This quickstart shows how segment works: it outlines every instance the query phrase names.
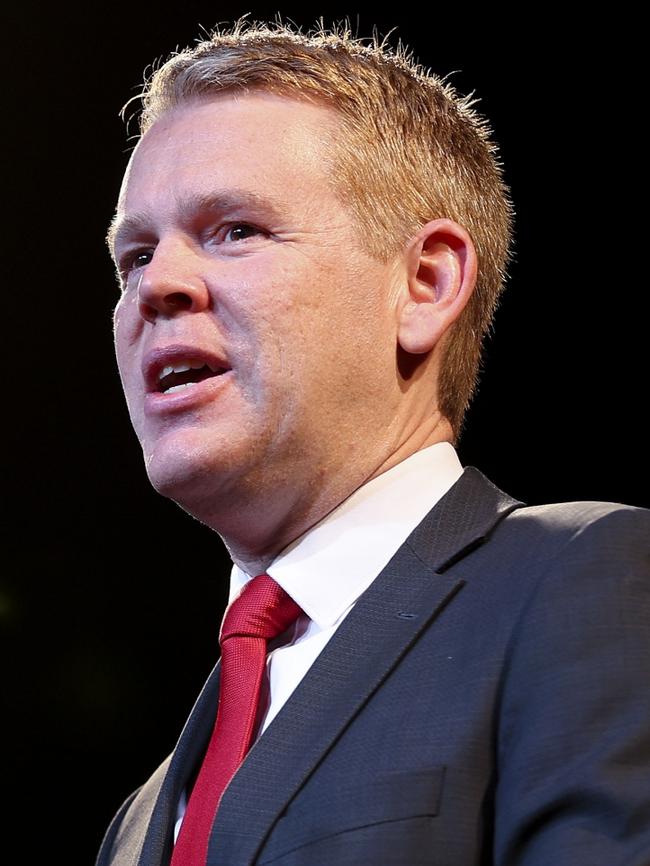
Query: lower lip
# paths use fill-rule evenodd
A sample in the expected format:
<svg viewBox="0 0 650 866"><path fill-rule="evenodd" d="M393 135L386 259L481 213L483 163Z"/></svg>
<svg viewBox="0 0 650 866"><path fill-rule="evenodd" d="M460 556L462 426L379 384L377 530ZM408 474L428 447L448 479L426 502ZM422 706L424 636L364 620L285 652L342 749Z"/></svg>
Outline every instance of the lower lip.
<svg viewBox="0 0 650 866"><path fill-rule="evenodd" d="M171 393L153 392L145 395L144 406L145 415L160 415L169 413L180 412L198 407L213 400L227 386L231 379L234 371L230 370L217 376L211 377L191 386Z"/></svg>

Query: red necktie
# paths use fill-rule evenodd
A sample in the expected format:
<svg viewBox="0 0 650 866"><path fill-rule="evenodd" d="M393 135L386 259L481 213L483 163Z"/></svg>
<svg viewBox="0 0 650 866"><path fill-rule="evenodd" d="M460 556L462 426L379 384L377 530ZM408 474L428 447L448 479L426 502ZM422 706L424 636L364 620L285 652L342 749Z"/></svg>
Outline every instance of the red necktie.
<svg viewBox="0 0 650 866"><path fill-rule="evenodd" d="M211 829L222 794L250 748L255 729L261 686L265 676L267 641L276 637L286 630L303 611L269 575L262 574L248 582L241 593L226 612L220 635L221 655L220 693L216 721L206 754L191 795L171 861L171 866L205 866Z"/></svg>

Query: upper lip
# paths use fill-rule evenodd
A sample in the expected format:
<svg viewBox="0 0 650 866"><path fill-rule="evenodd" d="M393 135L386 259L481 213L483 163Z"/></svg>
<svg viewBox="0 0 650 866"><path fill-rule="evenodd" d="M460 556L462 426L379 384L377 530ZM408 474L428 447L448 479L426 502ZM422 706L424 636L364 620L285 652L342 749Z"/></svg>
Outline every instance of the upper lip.
<svg viewBox="0 0 650 866"><path fill-rule="evenodd" d="M212 350L198 348L194 346L179 344L175 344L165 347L161 347L150 350L143 359L142 370L148 392L156 392L160 390L159 386L160 374L166 366L173 366L184 361L206 365L215 372L228 371L230 367L224 355L219 354Z"/></svg>

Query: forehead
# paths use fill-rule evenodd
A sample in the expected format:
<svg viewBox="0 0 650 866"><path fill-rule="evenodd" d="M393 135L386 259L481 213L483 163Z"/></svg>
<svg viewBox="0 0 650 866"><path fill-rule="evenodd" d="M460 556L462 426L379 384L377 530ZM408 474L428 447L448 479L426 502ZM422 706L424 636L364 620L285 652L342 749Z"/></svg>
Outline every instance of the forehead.
<svg viewBox="0 0 650 866"><path fill-rule="evenodd" d="M245 95L225 94L177 108L160 117L145 134L135 150L126 171L118 204L118 214L144 208L152 208L175 197L199 196L214 188L238 187L264 191L281 199L303 198L314 192L314 187L329 183L326 168L326 148L337 126L336 113L326 106L272 93L250 93Z"/></svg>

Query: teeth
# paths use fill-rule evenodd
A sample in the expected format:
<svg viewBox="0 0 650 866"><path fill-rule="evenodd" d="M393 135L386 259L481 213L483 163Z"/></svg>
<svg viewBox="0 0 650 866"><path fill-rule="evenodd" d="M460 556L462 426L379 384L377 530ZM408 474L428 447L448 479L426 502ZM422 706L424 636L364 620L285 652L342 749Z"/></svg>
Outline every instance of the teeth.
<svg viewBox="0 0 650 866"><path fill-rule="evenodd" d="M190 383L179 384L166 389L165 394L169 394L179 390L184 389L194 386L199 383L194 383L190 382ZM183 372L181 371L175 371L178 372Z"/></svg>
<svg viewBox="0 0 650 866"><path fill-rule="evenodd" d="M205 364L201 362L186 362L165 366L159 374L159 381L166 376L172 373L181 373L193 369L201 369Z"/></svg>

